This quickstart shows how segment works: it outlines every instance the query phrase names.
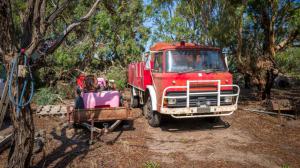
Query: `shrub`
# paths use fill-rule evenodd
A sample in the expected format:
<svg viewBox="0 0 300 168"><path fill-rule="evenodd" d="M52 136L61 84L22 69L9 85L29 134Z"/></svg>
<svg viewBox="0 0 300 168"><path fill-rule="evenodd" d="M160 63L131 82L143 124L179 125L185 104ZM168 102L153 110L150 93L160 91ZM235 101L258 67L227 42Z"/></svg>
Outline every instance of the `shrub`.
<svg viewBox="0 0 300 168"><path fill-rule="evenodd" d="M300 79L300 65L299 67L300 61L300 48L298 47L293 47L295 48L290 48L283 52L276 54L275 58L276 62L282 71L293 77Z"/></svg>
<svg viewBox="0 0 300 168"><path fill-rule="evenodd" d="M73 99L75 96L74 91L75 93L75 81L70 82L58 81L56 84L55 88L55 92L58 94L62 97L68 99Z"/></svg>
<svg viewBox="0 0 300 168"><path fill-rule="evenodd" d="M33 98L33 102L38 105L53 105L59 103L57 102L61 102L61 98L62 100L64 97L58 94L56 94L54 89L50 87L46 88L41 88L37 90Z"/></svg>
<svg viewBox="0 0 300 168"><path fill-rule="evenodd" d="M117 89L122 90L126 87L127 81L127 73L126 69L123 68L119 66L112 66L108 71L106 75L107 78L111 80L114 80L116 84L117 88Z"/></svg>

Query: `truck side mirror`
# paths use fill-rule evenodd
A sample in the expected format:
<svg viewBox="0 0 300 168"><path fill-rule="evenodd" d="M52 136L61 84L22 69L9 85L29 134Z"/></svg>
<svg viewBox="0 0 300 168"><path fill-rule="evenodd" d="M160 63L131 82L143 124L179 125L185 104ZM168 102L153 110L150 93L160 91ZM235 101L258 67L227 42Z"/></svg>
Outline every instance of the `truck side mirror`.
<svg viewBox="0 0 300 168"><path fill-rule="evenodd" d="M229 49L223 49L222 52L222 56L224 60L225 64L228 70L228 59L227 59L229 51L227 50Z"/></svg>
<svg viewBox="0 0 300 168"><path fill-rule="evenodd" d="M224 59L227 69L228 67L228 62L227 55L224 55Z"/></svg>

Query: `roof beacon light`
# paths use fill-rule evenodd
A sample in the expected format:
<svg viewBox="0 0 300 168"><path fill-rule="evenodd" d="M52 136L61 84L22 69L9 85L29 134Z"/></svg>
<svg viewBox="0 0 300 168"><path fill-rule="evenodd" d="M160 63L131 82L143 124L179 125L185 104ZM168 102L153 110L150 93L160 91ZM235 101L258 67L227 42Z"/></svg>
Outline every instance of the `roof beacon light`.
<svg viewBox="0 0 300 168"><path fill-rule="evenodd" d="M180 46L185 46L185 41L181 41L180 44Z"/></svg>

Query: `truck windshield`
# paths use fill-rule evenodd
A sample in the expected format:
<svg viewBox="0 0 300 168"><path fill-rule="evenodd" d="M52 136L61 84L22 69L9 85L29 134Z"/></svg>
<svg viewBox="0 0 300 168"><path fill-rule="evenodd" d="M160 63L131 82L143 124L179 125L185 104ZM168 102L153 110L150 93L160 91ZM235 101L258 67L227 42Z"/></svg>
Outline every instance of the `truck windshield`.
<svg viewBox="0 0 300 168"><path fill-rule="evenodd" d="M172 50L167 52L166 69L167 72L182 72L203 71L224 71L227 69L224 61L221 57L220 53L217 51L210 51L188 50Z"/></svg>

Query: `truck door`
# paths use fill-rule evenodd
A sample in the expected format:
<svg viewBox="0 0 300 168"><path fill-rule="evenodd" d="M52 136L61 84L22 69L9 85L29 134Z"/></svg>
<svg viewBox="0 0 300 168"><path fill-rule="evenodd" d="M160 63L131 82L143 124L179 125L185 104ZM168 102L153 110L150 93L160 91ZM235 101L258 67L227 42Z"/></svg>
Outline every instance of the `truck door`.
<svg viewBox="0 0 300 168"><path fill-rule="evenodd" d="M156 52L158 53L154 53L154 60L152 74L153 78L153 82L155 86L156 92L157 101L158 105L158 110L159 108L161 103L161 99L162 93L164 88L163 87L162 78L163 80L163 52Z"/></svg>

